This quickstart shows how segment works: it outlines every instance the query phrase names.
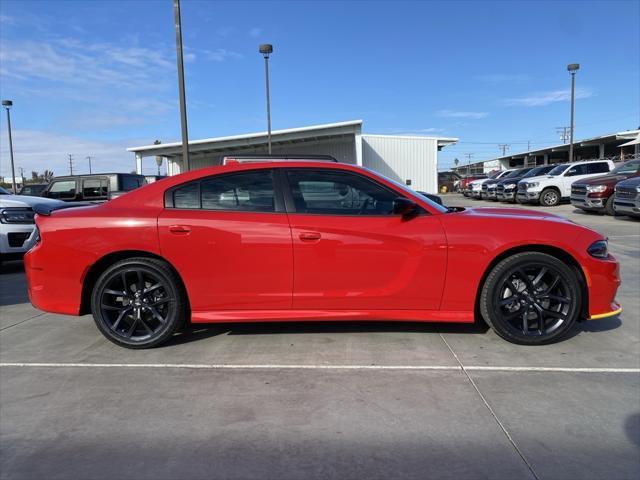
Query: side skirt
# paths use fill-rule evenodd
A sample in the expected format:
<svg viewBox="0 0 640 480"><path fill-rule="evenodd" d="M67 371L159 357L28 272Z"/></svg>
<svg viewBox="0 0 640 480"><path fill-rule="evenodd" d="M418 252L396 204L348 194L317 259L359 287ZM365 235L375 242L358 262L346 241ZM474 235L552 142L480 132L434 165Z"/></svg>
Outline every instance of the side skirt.
<svg viewBox="0 0 640 480"><path fill-rule="evenodd" d="M261 322L282 321L387 321L444 322L463 323L474 323L474 315L472 311L447 311L425 310L221 310L217 311L193 311L191 315L191 323Z"/></svg>

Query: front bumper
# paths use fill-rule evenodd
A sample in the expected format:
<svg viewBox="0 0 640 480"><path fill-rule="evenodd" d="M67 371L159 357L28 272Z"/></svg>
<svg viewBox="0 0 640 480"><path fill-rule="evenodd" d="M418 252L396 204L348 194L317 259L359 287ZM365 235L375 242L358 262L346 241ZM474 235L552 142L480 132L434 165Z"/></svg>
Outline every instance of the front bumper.
<svg viewBox="0 0 640 480"><path fill-rule="evenodd" d="M626 215L636 217L640 217L640 199L632 200L620 200L616 198L614 200L614 208L615 212L622 215Z"/></svg>
<svg viewBox="0 0 640 480"><path fill-rule="evenodd" d="M582 264L583 271L585 275L588 291L588 313L587 318L595 320L612 316L621 312L621 308L615 299L617 291L621 283L619 265L615 258L611 254L607 260L590 259Z"/></svg>
<svg viewBox="0 0 640 480"><path fill-rule="evenodd" d="M35 224L3 224L0 224L0 252L3 256L20 258L19 257L33 247L36 241Z"/></svg>
<svg viewBox="0 0 640 480"><path fill-rule="evenodd" d="M517 195L517 199L524 203L529 202L534 202L539 200L541 192L527 191L518 191Z"/></svg>
<svg viewBox="0 0 640 480"><path fill-rule="evenodd" d="M604 209L607 198L595 198L589 197L585 194L573 194L572 192L570 199L571 204L579 208L588 209L599 210Z"/></svg>
<svg viewBox="0 0 640 480"><path fill-rule="evenodd" d="M508 200L511 201L515 199L515 194L516 194L515 190L506 190L502 191L498 191L496 194L496 198L499 200L504 201Z"/></svg>

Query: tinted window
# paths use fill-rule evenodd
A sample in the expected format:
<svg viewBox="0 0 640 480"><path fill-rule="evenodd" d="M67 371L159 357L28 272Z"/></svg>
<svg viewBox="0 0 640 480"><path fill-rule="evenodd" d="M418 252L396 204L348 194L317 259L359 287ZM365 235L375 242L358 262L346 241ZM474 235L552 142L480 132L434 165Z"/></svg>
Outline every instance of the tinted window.
<svg viewBox="0 0 640 480"><path fill-rule="evenodd" d="M87 179L83 181L82 193L84 198L91 198L106 197L108 190L108 179Z"/></svg>
<svg viewBox="0 0 640 480"><path fill-rule="evenodd" d="M272 172L268 170L255 171L214 177L201 182L201 200L203 209L216 210L229 210L263 212L275 212Z"/></svg>
<svg viewBox="0 0 640 480"><path fill-rule="evenodd" d="M589 170L589 166L586 164L579 164L581 165L577 165L571 166L565 175L568 176L573 176L584 175L590 173Z"/></svg>
<svg viewBox="0 0 640 480"><path fill-rule="evenodd" d="M199 184L197 183L192 183L177 189L173 193L173 202L175 208L196 209L200 208L199 197Z"/></svg>
<svg viewBox="0 0 640 480"><path fill-rule="evenodd" d="M394 192L359 175L340 172L301 170L287 173L297 213L348 215L388 215L393 213L393 202L398 195Z"/></svg>
<svg viewBox="0 0 640 480"><path fill-rule="evenodd" d="M49 191L49 196L52 198L74 198L76 194L76 184L75 180L61 180L59 181L54 181Z"/></svg>
<svg viewBox="0 0 640 480"><path fill-rule="evenodd" d="M142 180L138 178L129 176L125 176L121 178L122 190L125 191L130 191L137 188L141 186L141 184Z"/></svg>
<svg viewBox="0 0 640 480"><path fill-rule="evenodd" d="M617 166L611 173L618 173L622 174L629 173L635 173L639 171L640 165L640 161L630 161Z"/></svg>
<svg viewBox="0 0 640 480"><path fill-rule="evenodd" d="M211 177L198 182L193 182L173 191L173 203L175 208L193 209L222 210L261 212L275 212L272 172L268 170L255 171Z"/></svg>
<svg viewBox="0 0 640 480"><path fill-rule="evenodd" d="M609 171L609 166L607 163L603 162L596 162L585 165L587 166L588 173L592 174L599 173L608 173Z"/></svg>
<svg viewBox="0 0 640 480"><path fill-rule="evenodd" d="M567 169L569 165L565 164L561 165L558 165L548 172L548 175L552 176L556 176L561 174Z"/></svg>

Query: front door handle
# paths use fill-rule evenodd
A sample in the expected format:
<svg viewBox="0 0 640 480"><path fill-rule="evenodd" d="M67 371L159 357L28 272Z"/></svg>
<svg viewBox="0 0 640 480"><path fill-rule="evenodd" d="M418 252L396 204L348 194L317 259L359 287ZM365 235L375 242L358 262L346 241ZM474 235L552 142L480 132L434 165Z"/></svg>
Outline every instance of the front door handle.
<svg viewBox="0 0 640 480"><path fill-rule="evenodd" d="M189 233L191 232L191 228L189 226L185 225L172 225L170 226L169 227L169 231L174 234L180 234L184 235Z"/></svg>
<svg viewBox="0 0 640 480"><path fill-rule="evenodd" d="M318 240L321 238L321 234L318 232L303 232L299 234L299 238L304 241L313 241Z"/></svg>

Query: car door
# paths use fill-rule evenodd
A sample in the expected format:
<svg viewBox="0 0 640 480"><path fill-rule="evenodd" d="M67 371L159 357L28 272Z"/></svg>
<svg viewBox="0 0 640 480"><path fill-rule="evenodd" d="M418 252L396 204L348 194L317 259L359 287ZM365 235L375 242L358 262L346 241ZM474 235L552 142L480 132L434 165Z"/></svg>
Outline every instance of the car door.
<svg viewBox="0 0 640 480"><path fill-rule="evenodd" d="M283 171L287 205L293 240L294 272L293 309L344 309L348 310L405 309L439 309L446 268L446 239L439 218L424 211L410 218L393 213L393 202L401 193L364 175L343 170L302 168Z"/></svg>
<svg viewBox="0 0 640 480"><path fill-rule="evenodd" d="M564 171L560 181L561 193L561 197L570 197L571 191L571 186L574 182L587 177L589 173L588 169L587 164L578 164L571 166Z"/></svg>
<svg viewBox="0 0 640 480"><path fill-rule="evenodd" d="M289 309L291 305L293 265L291 232L284 208L274 188L273 173L269 168L216 175L187 183L168 190L165 194L165 207L158 220L161 253L180 273L188 292L192 311Z"/></svg>

